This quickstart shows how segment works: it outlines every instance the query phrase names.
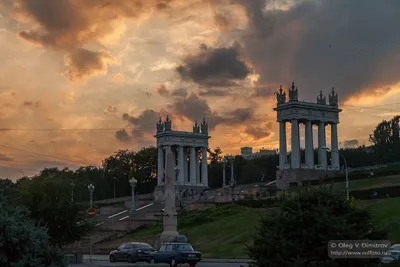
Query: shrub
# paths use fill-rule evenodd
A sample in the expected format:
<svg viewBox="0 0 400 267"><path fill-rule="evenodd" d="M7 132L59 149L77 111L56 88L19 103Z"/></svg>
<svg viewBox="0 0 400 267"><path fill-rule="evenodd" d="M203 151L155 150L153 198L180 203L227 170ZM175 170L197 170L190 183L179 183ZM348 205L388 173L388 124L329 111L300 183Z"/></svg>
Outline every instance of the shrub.
<svg viewBox="0 0 400 267"><path fill-rule="evenodd" d="M249 257L253 260L250 266L267 267L291 267L295 266L302 267L365 267L378 266L379 259L332 259L328 257L327 245L330 240L369 240L387 239L387 232L379 231L373 226L371 217L367 210L360 209L354 202L347 201L343 193L324 187L320 188L307 188L307 190L298 190L297 194L280 197L280 209L271 209L262 217L253 242L247 248Z"/></svg>
<svg viewBox="0 0 400 267"><path fill-rule="evenodd" d="M0 266L4 266L17 267L21 266L28 267L42 267L49 266L56 267L67 266L64 256L60 250L51 246L50 243L50 238L47 232L47 228L37 226L36 227L32 219L30 219L28 210L23 208L11 206L0 194L0 230L0 244L3 254L0 258Z"/></svg>

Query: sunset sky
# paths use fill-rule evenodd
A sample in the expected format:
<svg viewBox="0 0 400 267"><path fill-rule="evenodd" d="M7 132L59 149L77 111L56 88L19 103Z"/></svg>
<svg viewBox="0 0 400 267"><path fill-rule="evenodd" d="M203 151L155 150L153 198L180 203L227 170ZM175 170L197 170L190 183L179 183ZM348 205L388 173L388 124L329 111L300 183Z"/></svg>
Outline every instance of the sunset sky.
<svg viewBox="0 0 400 267"><path fill-rule="evenodd" d="M154 144L155 125L159 115L171 115L173 129L190 131L194 120L206 117L210 124L210 147L220 146L225 153L239 154L241 146L252 146L255 151L263 147L278 148L276 115L272 109L276 104L273 94L281 83L286 89L294 79L298 86L300 100L315 102L321 89L327 95L335 86L342 110L339 137L342 146L369 145L368 136L380 121L395 116L400 106L400 0L271 0L267 1L257 0L0 0L0 177L16 179L24 175L33 175L45 167L76 167L80 165L99 165L104 158L119 149L135 149Z"/></svg>

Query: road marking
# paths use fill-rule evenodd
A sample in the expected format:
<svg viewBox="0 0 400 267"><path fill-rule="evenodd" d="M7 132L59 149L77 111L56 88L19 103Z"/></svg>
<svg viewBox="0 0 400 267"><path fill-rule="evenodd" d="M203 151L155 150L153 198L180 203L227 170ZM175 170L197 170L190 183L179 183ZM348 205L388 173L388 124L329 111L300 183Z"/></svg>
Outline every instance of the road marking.
<svg viewBox="0 0 400 267"><path fill-rule="evenodd" d="M99 222L101 223L98 223L94 226L98 226L105 223L103 222Z"/></svg>
<svg viewBox="0 0 400 267"><path fill-rule="evenodd" d="M256 184L258 185L254 185L254 187L258 187L260 185Z"/></svg>
<svg viewBox="0 0 400 267"><path fill-rule="evenodd" d="M127 212L129 210L125 210L123 211L118 213L110 216L106 218L112 218L120 215Z"/></svg>
<svg viewBox="0 0 400 267"><path fill-rule="evenodd" d="M153 203L149 203L151 204L148 204L137 209L135 210L138 211L139 211L146 208L151 206L155 204Z"/></svg>
<svg viewBox="0 0 400 267"><path fill-rule="evenodd" d="M266 186L270 185L276 182L276 180L273 181L268 183L267 182Z"/></svg>
<svg viewBox="0 0 400 267"><path fill-rule="evenodd" d="M216 196L213 196L209 197L209 199L211 199L215 197Z"/></svg>
<svg viewBox="0 0 400 267"><path fill-rule="evenodd" d="M119 221L125 220L125 219L129 218L129 216L125 216L125 217L119 219Z"/></svg>

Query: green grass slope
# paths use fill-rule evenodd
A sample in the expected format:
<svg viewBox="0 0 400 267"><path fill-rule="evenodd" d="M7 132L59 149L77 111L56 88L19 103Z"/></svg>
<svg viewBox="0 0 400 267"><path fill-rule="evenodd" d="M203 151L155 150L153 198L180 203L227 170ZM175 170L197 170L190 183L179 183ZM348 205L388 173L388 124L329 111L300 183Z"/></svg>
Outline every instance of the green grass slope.
<svg viewBox="0 0 400 267"><path fill-rule="evenodd" d="M259 214L267 210L247 208L233 205L228 205L212 209L191 211L184 217L180 220L179 233L186 235L195 248L203 253L204 257L215 258L246 258L245 247L245 243L250 243L259 220ZM389 237L392 242L400 243L400 198L384 198L386 199L369 200L359 202L364 207L370 209L374 219L378 226L385 228L389 231ZM161 232L161 225L156 225L126 236L121 239L102 245L102 247L113 248L124 242L135 241L139 241L146 242L153 245Z"/></svg>

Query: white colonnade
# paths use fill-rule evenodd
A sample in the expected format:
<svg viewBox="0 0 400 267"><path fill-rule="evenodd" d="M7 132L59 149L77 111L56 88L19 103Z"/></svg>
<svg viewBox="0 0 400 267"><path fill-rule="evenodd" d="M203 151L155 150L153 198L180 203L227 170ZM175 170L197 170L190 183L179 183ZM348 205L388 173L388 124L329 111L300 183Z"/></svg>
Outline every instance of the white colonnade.
<svg viewBox="0 0 400 267"><path fill-rule="evenodd" d="M305 120L300 121L296 119L292 119L289 123L291 123L291 153L290 164L288 164L287 152L286 121L280 121L279 134L280 134L279 143L279 169L297 169L302 168L306 169L333 170L340 170L339 155L337 152L339 147L338 140L338 136L337 123L333 122L329 122ZM299 125L301 122L305 125L305 154L304 165L302 162L300 151L300 136ZM331 125L331 166L328 167L326 145L326 133L325 128L327 125ZM318 126L318 164L314 164L313 124Z"/></svg>
<svg viewBox="0 0 400 267"><path fill-rule="evenodd" d="M177 185L202 186L208 186L207 154L207 147L185 146L176 145L172 146L168 145L164 146L159 145L158 148L158 178L157 185L163 185L165 180L165 166L167 166L166 157L167 151L171 150L174 155L175 165L179 167L180 170L176 182Z"/></svg>

